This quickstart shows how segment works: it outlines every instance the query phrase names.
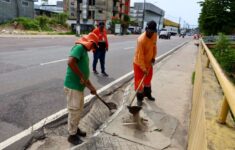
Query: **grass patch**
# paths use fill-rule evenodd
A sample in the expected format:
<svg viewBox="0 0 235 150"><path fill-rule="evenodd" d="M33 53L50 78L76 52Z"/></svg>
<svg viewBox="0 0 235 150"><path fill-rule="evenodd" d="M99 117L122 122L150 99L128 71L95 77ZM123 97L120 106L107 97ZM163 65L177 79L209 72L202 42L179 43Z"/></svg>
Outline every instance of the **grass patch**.
<svg viewBox="0 0 235 150"><path fill-rule="evenodd" d="M6 22L3 24L1 24L1 27L14 27L15 29L32 31L43 32L43 31L50 32L54 31L59 32L67 32L64 34L69 34L67 33L70 29L71 30L66 23L66 21L68 17L68 15L64 13L60 13L62 14L58 14L51 16L53 17L43 16L37 16L35 19L23 17L16 18L7 22Z"/></svg>
<svg viewBox="0 0 235 150"><path fill-rule="evenodd" d="M192 74L192 78L191 79L192 85L194 85L195 77L195 70Z"/></svg>

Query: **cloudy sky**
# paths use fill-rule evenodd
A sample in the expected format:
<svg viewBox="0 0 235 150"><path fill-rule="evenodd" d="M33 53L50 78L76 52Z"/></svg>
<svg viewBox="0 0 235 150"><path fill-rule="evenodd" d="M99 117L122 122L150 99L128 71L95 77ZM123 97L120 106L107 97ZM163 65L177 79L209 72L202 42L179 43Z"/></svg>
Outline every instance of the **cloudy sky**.
<svg viewBox="0 0 235 150"><path fill-rule="evenodd" d="M200 11L200 8L198 3L197 2L202 0L146 0L146 2L151 3L159 7L164 10L165 10L165 18L169 19L176 22L179 22L179 18L181 18L181 24L187 23L193 27L193 25L198 25L198 19ZM144 0L131 0L131 6L133 6L134 2L144 2ZM49 2L49 4L55 4L57 0L48 0ZM59 0L61 1L63 0Z"/></svg>
<svg viewBox="0 0 235 150"><path fill-rule="evenodd" d="M198 19L201 9L198 3L197 2L202 0L146 0L146 2L151 3L159 7L165 11L165 18L169 19L176 22L179 22L179 18L181 18L181 24L184 24L184 22L192 26L193 25L198 25ZM132 6L134 2L144 2L144 0L131 0L131 6Z"/></svg>

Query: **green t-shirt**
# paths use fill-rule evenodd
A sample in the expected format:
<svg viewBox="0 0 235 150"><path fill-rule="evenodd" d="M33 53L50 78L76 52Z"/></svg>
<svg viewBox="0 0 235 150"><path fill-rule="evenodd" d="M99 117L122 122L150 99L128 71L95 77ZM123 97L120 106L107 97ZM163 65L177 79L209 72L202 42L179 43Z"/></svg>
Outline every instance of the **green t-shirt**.
<svg viewBox="0 0 235 150"><path fill-rule="evenodd" d="M80 44L79 45L75 45L70 52L70 55L68 55L77 59L77 65L79 69L83 74L86 79L90 78L89 77L90 72L89 71L89 59L88 54L85 48ZM68 65L66 75L65 77L64 86L71 89L82 91L84 91L85 86L80 83L80 79L78 75L75 74L69 66Z"/></svg>

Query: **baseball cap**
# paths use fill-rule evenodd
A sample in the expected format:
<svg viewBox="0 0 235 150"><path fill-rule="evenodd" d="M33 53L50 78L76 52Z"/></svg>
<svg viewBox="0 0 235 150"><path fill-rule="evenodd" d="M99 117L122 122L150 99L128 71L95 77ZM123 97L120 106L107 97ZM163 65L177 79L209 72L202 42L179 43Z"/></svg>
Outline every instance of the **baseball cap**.
<svg viewBox="0 0 235 150"><path fill-rule="evenodd" d="M157 32L157 26L156 22L152 20L151 22L150 20L147 24L146 29L151 30L149 31Z"/></svg>

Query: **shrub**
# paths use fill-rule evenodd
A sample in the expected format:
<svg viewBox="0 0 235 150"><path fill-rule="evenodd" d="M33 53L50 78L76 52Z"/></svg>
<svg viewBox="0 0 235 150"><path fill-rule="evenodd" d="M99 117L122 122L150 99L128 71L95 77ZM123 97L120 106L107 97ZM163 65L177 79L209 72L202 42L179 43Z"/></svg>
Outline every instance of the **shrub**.
<svg viewBox="0 0 235 150"><path fill-rule="evenodd" d="M216 45L214 49L212 49L212 52L221 66L226 72L230 74L234 74L235 72L235 49L231 47L231 44L224 34L220 33L219 34L219 39L217 40Z"/></svg>
<svg viewBox="0 0 235 150"><path fill-rule="evenodd" d="M40 28L43 30L50 31L51 30L48 25L50 21L50 19L46 16L38 16L36 19L39 23Z"/></svg>
<svg viewBox="0 0 235 150"><path fill-rule="evenodd" d="M24 28L24 29L29 30L38 30L36 31L40 30L39 22L36 20L23 17L18 17L20 18L15 19L15 21L22 25Z"/></svg>
<svg viewBox="0 0 235 150"><path fill-rule="evenodd" d="M53 15L51 22L53 24L57 24L66 25L66 23L68 16L66 13L61 13L59 14Z"/></svg>

